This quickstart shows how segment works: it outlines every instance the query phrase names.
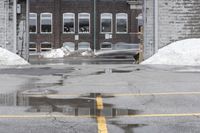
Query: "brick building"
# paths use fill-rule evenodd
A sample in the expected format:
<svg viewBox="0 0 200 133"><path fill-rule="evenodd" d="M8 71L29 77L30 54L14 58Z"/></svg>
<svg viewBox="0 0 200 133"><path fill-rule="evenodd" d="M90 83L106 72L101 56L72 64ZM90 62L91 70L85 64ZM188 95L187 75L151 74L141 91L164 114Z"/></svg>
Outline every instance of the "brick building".
<svg viewBox="0 0 200 133"><path fill-rule="evenodd" d="M137 32L139 31L141 24L139 26L137 16L141 14L141 8L133 8L131 1L123 0L30 0L29 28L30 34L30 50L39 52L61 47L66 44L67 45L74 45L74 48L77 49L82 45L86 44L90 45L91 49L97 50L105 48L110 48L114 44L119 42L132 43L139 43Z"/></svg>

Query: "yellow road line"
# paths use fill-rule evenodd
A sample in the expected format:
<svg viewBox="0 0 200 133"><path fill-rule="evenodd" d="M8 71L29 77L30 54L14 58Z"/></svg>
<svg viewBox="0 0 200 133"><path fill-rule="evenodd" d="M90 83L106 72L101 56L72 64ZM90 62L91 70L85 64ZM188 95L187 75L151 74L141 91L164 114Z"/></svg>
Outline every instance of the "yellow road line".
<svg viewBox="0 0 200 133"><path fill-rule="evenodd" d="M103 100L101 96L97 96L96 99L96 105L98 110L103 110Z"/></svg>
<svg viewBox="0 0 200 133"><path fill-rule="evenodd" d="M149 96L153 95L158 96L173 95L200 95L200 92L165 92L159 93L161 92L155 93L157 92L153 93L150 93L150 92L148 93L106 93L104 94L118 97L129 96ZM52 94L36 95L38 94L32 95L28 95L24 94L25 96L34 97L62 97L60 96L67 97L78 97L82 95L83 94ZM103 96L103 93L102 94Z"/></svg>
<svg viewBox="0 0 200 133"><path fill-rule="evenodd" d="M112 118L111 116L109 117L101 116L90 115L74 116L68 115L56 114L58 115L51 114L53 115L41 114L42 115L33 114L27 115L29 114L24 115L20 114L22 115L2 115L4 114L0 115L0 119L5 118L50 118L54 117L59 118L97 118L97 122L100 123L105 126L106 124L106 118ZM155 117L191 117L196 116L200 117L200 112L198 113L179 113L163 114L146 114L130 115L124 115L120 116L120 115L117 117L125 117L138 118Z"/></svg>
<svg viewBox="0 0 200 133"><path fill-rule="evenodd" d="M108 133L106 122L106 118L103 116L97 116L98 132L99 133Z"/></svg>
<svg viewBox="0 0 200 133"><path fill-rule="evenodd" d="M148 117L187 117L196 116L200 116L200 113L182 113L178 114L147 114L133 115L128 115L124 117L135 117L138 118L136 117L140 118L145 117L143 118Z"/></svg>
<svg viewBox="0 0 200 133"><path fill-rule="evenodd" d="M200 92L165 92L161 93L126 93L116 94L116 93L112 95L115 96L149 96L153 95L157 96L168 95L200 95Z"/></svg>
<svg viewBox="0 0 200 133"><path fill-rule="evenodd" d="M100 111L100 114L97 114L96 118L98 127L98 133L108 133L106 122L106 120L105 116L101 116L101 111L102 111L104 107L103 106L103 100L101 95L100 95L96 97L96 107L97 111Z"/></svg>
<svg viewBox="0 0 200 133"><path fill-rule="evenodd" d="M0 115L0 118L50 118L54 117L59 118L96 118L96 116L88 115L77 116L69 115L61 115L63 114L57 115L49 115L43 114L41 115Z"/></svg>

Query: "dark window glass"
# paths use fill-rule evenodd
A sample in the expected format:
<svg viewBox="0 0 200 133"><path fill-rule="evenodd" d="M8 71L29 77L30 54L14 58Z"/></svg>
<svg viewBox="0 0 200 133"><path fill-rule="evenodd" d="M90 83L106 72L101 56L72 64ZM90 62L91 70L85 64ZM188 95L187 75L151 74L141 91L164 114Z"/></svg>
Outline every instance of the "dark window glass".
<svg viewBox="0 0 200 133"><path fill-rule="evenodd" d="M52 33L52 14L50 13L42 13L41 16L41 32L44 33Z"/></svg>
<svg viewBox="0 0 200 133"><path fill-rule="evenodd" d="M74 26L75 15L72 13L64 13L63 16L63 33L74 33L75 30L73 29L75 29Z"/></svg>
<svg viewBox="0 0 200 133"><path fill-rule="evenodd" d="M127 14L125 13L120 13L116 15L117 28L117 32L120 33L126 33L127 31L127 21L128 23L127 18Z"/></svg>
<svg viewBox="0 0 200 133"><path fill-rule="evenodd" d="M32 33L36 33L37 31L37 14L35 13L30 13L29 16L29 32Z"/></svg>
<svg viewBox="0 0 200 133"><path fill-rule="evenodd" d="M79 33L89 33L90 31L90 21L89 23L90 19L90 14L86 13L80 13L79 16Z"/></svg>
<svg viewBox="0 0 200 133"><path fill-rule="evenodd" d="M105 32L106 33L107 32L108 33L112 32L112 14L110 13L105 13L101 14L101 32Z"/></svg>

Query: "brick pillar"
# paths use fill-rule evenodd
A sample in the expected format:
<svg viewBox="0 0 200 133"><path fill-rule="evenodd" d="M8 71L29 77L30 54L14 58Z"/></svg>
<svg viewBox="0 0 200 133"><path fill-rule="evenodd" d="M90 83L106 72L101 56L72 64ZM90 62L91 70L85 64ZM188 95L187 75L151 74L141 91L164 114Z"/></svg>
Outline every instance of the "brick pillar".
<svg viewBox="0 0 200 133"><path fill-rule="evenodd" d="M61 41L61 36L62 30L61 32L62 28L62 21L61 6L61 0L54 0L54 7L53 22L53 31L54 41L53 48L58 48L62 46Z"/></svg>

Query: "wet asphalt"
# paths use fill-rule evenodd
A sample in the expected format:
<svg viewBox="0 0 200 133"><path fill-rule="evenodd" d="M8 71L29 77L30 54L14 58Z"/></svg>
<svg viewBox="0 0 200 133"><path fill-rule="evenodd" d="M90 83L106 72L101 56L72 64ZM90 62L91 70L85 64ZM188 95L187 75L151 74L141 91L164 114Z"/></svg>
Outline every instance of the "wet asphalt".
<svg viewBox="0 0 200 133"><path fill-rule="evenodd" d="M79 64L40 65L20 66L16 66L12 68L1 68L0 71L0 133L108 133L169 133L198 133L200 130L200 72L199 74L200 67L174 66L143 66L130 63L124 64L86 64ZM99 118L105 118L105 121Z"/></svg>

